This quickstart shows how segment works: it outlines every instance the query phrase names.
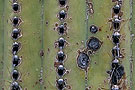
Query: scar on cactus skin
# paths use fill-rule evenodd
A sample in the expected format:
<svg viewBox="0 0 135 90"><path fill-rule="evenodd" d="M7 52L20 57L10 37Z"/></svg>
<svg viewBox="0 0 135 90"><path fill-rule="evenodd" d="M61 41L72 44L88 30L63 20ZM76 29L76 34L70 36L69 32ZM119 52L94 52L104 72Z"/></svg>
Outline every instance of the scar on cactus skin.
<svg viewBox="0 0 135 90"><path fill-rule="evenodd" d="M87 41L86 43L87 47L87 50L92 50L90 51L94 52L101 48L101 46L103 42L101 42L98 38L94 37L90 37Z"/></svg>
<svg viewBox="0 0 135 90"><path fill-rule="evenodd" d="M82 51L78 50L77 62L75 63L77 63L77 67L78 67L83 70L87 71L88 67L89 67L90 59L86 52L84 51Z"/></svg>

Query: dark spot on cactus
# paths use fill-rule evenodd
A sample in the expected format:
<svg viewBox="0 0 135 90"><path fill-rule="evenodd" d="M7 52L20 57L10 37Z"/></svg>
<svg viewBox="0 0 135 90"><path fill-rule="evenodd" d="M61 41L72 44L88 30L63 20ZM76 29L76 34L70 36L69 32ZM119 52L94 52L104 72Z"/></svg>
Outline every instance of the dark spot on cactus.
<svg viewBox="0 0 135 90"><path fill-rule="evenodd" d="M20 43L14 42L16 43L13 43L12 49L12 53L15 54L19 51L20 47Z"/></svg>
<svg viewBox="0 0 135 90"><path fill-rule="evenodd" d="M120 48L118 46L114 46L112 50L112 53L113 57L118 58L120 57Z"/></svg>
<svg viewBox="0 0 135 90"><path fill-rule="evenodd" d="M70 90L73 88L69 85L66 85L66 88Z"/></svg>
<svg viewBox="0 0 135 90"><path fill-rule="evenodd" d="M13 82L11 86L11 90L21 90L21 89L18 83L17 82Z"/></svg>
<svg viewBox="0 0 135 90"><path fill-rule="evenodd" d="M59 51L57 54L57 58L60 63L64 61L62 60L64 60L66 56L63 51Z"/></svg>
<svg viewBox="0 0 135 90"><path fill-rule="evenodd" d="M18 57L20 56L14 55L13 58L13 66L15 66L15 67L19 65L21 61L22 60Z"/></svg>
<svg viewBox="0 0 135 90"><path fill-rule="evenodd" d="M63 35L65 31L65 27L62 23L58 28L58 30L59 34Z"/></svg>
<svg viewBox="0 0 135 90"><path fill-rule="evenodd" d="M13 28L12 34L12 38L16 40L16 38L17 40L20 35L20 30L16 28L14 30Z"/></svg>
<svg viewBox="0 0 135 90"><path fill-rule="evenodd" d="M117 59L113 60L112 64L112 68L118 68L119 66L119 61L120 60Z"/></svg>
<svg viewBox="0 0 135 90"><path fill-rule="evenodd" d="M112 43L119 44L120 37L120 33L116 32L115 31L112 37L113 41L114 42Z"/></svg>
<svg viewBox="0 0 135 90"><path fill-rule="evenodd" d="M44 51L42 50L40 50L40 55L41 57L44 56Z"/></svg>
<svg viewBox="0 0 135 90"><path fill-rule="evenodd" d="M19 11L20 7L18 3L13 3L12 7L15 12Z"/></svg>
<svg viewBox="0 0 135 90"><path fill-rule="evenodd" d="M57 69L57 72L59 76L63 76L66 70L63 65L59 65Z"/></svg>
<svg viewBox="0 0 135 90"><path fill-rule="evenodd" d="M59 0L59 4L62 6L66 6L65 5L67 1L68 0Z"/></svg>
<svg viewBox="0 0 135 90"><path fill-rule="evenodd" d="M60 20L64 20L65 19L67 14L66 14L65 10L61 10L59 13L59 18Z"/></svg>
<svg viewBox="0 0 135 90"><path fill-rule="evenodd" d="M17 80L19 78L19 74L18 70L14 69L12 73L12 76L13 80Z"/></svg>
<svg viewBox="0 0 135 90"><path fill-rule="evenodd" d="M87 48L93 51L97 51L101 46L101 42L98 38L94 37L91 37L87 42Z"/></svg>
<svg viewBox="0 0 135 90"><path fill-rule="evenodd" d="M58 44L59 49L60 48L64 48L65 44L65 39L61 37L60 39L59 37Z"/></svg>
<svg viewBox="0 0 135 90"><path fill-rule="evenodd" d="M66 6L66 10L68 11L69 10L69 6L67 4ZM72 20L72 18L69 19Z"/></svg>
<svg viewBox="0 0 135 90"><path fill-rule="evenodd" d="M120 12L121 6L118 4L116 4L113 8L113 13L118 14Z"/></svg>
<svg viewBox="0 0 135 90"><path fill-rule="evenodd" d="M98 31L98 27L94 26L96 25L91 25L90 28L90 32L94 34Z"/></svg>
<svg viewBox="0 0 135 90"><path fill-rule="evenodd" d="M120 20L117 18L115 18L113 22L113 28L115 29L119 29L120 25Z"/></svg>
<svg viewBox="0 0 135 90"><path fill-rule="evenodd" d="M121 65L119 63L117 59L115 59L112 63L112 69L110 73L111 79L111 84L113 85L117 85L119 81L125 73L124 71L124 67Z"/></svg>
<svg viewBox="0 0 135 90"><path fill-rule="evenodd" d="M89 65L90 60L88 55L82 52L80 52L77 58L77 64L79 68L83 69L87 69Z"/></svg>
<svg viewBox="0 0 135 90"><path fill-rule="evenodd" d="M58 90L62 90L66 87L66 83L64 79L58 79L56 82L56 83Z"/></svg>
<svg viewBox="0 0 135 90"><path fill-rule="evenodd" d="M14 26L17 26L19 23L19 18L15 16L15 18L14 16L12 22Z"/></svg>
<svg viewBox="0 0 135 90"><path fill-rule="evenodd" d="M50 22L46 21L46 25L50 24L48 23Z"/></svg>
<svg viewBox="0 0 135 90"><path fill-rule="evenodd" d="M64 26L67 26L67 24L68 23L64 22Z"/></svg>

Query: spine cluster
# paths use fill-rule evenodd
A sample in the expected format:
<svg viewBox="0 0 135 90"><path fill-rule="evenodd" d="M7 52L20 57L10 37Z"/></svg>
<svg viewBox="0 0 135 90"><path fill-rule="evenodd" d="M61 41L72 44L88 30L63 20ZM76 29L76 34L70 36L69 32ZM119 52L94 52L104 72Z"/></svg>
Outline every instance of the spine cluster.
<svg viewBox="0 0 135 90"><path fill-rule="evenodd" d="M121 29L121 25L123 12L121 11L122 5L122 0L113 0L111 1L115 3L115 4L112 9L112 19L110 21L112 22L111 29L113 29L112 40L112 41L114 45L114 47L112 49L112 54L113 58L111 66L111 70L108 72L110 75L110 86L111 90L121 90L121 82L125 74L123 65L121 64L121 60L123 56L122 55L120 51L120 43L121 35L120 33Z"/></svg>
<svg viewBox="0 0 135 90"><path fill-rule="evenodd" d="M67 11L68 7L67 4L67 0L58 0L58 2L60 6L61 10L59 12L57 16L59 20L59 23L61 24L57 24L57 30L60 37L59 38L55 43L55 47L59 48L58 49L58 50L55 63L54 64L56 68L56 71L58 76L56 82L56 86L58 90L65 90L63 89L67 88L66 79L63 78L63 77L67 72L66 68L64 66L64 62L66 58L66 53L65 55L64 50L65 46L66 48L67 42L64 38L65 35L66 37L67 33L67 22L66 24L65 20L67 17Z"/></svg>
<svg viewBox="0 0 135 90"><path fill-rule="evenodd" d="M12 26L12 30L11 37L13 41L12 50L12 56L13 54L12 62L12 66L13 66L11 75L12 77L13 82L12 82L11 86L11 90L21 90L21 87L18 82L20 76L20 72L17 70L17 66L20 65L21 61L21 57L18 56L18 52L21 48L21 44L22 43L18 42L18 39L22 36L21 31L19 27L22 21L20 17L19 18L19 14L21 10L21 8L20 3L16 0L14 0L10 3L12 3L12 10L14 13L14 15L12 19L11 18Z"/></svg>

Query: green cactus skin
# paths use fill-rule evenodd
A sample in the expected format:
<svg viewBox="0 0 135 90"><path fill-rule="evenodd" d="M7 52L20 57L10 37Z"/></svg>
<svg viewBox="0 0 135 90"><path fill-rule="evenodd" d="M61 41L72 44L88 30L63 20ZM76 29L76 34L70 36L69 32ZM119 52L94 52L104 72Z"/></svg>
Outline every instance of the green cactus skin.
<svg viewBox="0 0 135 90"><path fill-rule="evenodd" d="M135 38L134 36L135 32L135 10L134 12L135 6L135 0L130 0L131 14L131 29L132 39L132 43L131 47L132 51L132 56L131 60L133 60L131 63L132 67L131 65L132 70L131 68L132 72L132 79L131 77L132 85L131 83L132 87L131 89L134 90L135 86L135 66L134 68L135 64L135 57L134 59L135 55L135 42L134 38Z"/></svg>
<svg viewBox="0 0 135 90"><path fill-rule="evenodd" d="M22 7L20 14L14 14L11 7L12 3L7 0L0 0L0 90L4 89L5 90L10 90L9 88L12 81L11 77L12 63L12 58L11 49L13 41L11 38L12 25L10 19L16 15L21 17L23 21L20 26L23 36L17 41L22 43L22 47L18 54L20 56L22 56L22 62L17 68L21 74L20 80L18 81L23 90L27 89L28 90L57 90L56 85L56 80L58 76L55 69L54 64L57 52L58 52L58 48L55 48L54 44L59 38L58 32L54 29L56 23L61 24L57 16L58 12L64 8L59 8L58 0L18 0ZM111 40L107 37L111 37L112 33L112 30L110 30L110 23L108 22L111 17L111 9L115 3L112 3L111 0L92 0L94 10L94 14L89 16L88 23L86 20L86 9L87 9L86 5L85 0L68 0L67 5L69 6L68 15L66 22L68 27L68 31L67 36L62 36L68 41L69 45L65 47L64 51L67 56L66 61L65 59L64 65L68 71L70 72L63 77L67 79L67 85L71 86L72 90L85 90L85 72L77 67L76 60L78 54L77 50L83 50L86 46L86 42L90 37L94 36L103 42L102 46L99 50L95 52L95 54L90 56L91 60L90 65L88 71L88 77L87 86L92 88L90 90L106 89L109 90L109 79L108 81L109 76L106 71L110 70L112 57L111 50L114 45ZM131 87L131 90L134 90L135 86L135 69L134 65L135 65L134 59L135 53L135 40L131 44L131 40L135 38L130 36L135 34L135 10L134 12L135 4L135 0L125 0L124 0L122 8L123 14L122 19L123 17L124 21L121 25L121 33L125 40L121 40L120 47L121 49L125 49L123 55L124 53L124 57L122 60L122 64L125 68L126 78L127 82L125 90L130 90L129 87ZM101 29L95 34L91 34L89 31L89 26L93 24L97 26ZM45 52L43 57L39 56L42 49ZM133 63L129 61L133 59ZM134 3L131 5L131 1ZM44 71L41 73L41 69ZM130 71L133 69L133 72ZM39 79L42 77L42 80ZM43 83L40 82L43 81Z"/></svg>
<svg viewBox="0 0 135 90"><path fill-rule="evenodd" d="M11 24L9 16L10 17L11 14L12 16L11 11L9 6L10 4L10 2L6 0L1 0L0 3L0 39L1 37L0 41L1 39L0 44L0 63L1 61L0 66L0 89L4 89L3 88L8 90L10 86L11 80L11 78L10 73L12 69L11 70L12 66L11 63L12 59L11 50L12 42L10 38L11 34Z"/></svg>
<svg viewBox="0 0 135 90"><path fill-rule="evenodd" d="M40 0L33 0L31 3L31 0L21 0L23 1L18 1L21 3L22 7L22 12L21 10L20 15L22 18L23 22L20 26L20 27L22 30L23 35L21 39L19 40L22 44L22 48L19 53L20 56L22 56L22 62L20 66L18 66L18 69L22 75L21 74L21 78L22 82L20 82L22 89L26 89L31 90L31 89L35 90L39 90L41 88L41 84L39 82L40 77L41 61L40 53L42 41L41 43L42 36L41 38L41 7L41 2L38 1Z"/></svg>

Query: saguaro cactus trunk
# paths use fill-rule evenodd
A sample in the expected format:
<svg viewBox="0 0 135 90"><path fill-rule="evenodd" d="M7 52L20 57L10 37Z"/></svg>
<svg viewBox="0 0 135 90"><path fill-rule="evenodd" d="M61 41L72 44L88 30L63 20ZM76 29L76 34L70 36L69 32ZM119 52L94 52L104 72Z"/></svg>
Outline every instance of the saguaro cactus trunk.
<svg viewBox="0 0 135 90"><path fill-rule="evenodd" d="M135 40L135 0L0 0L0 90L135 90Z"/></svg>

